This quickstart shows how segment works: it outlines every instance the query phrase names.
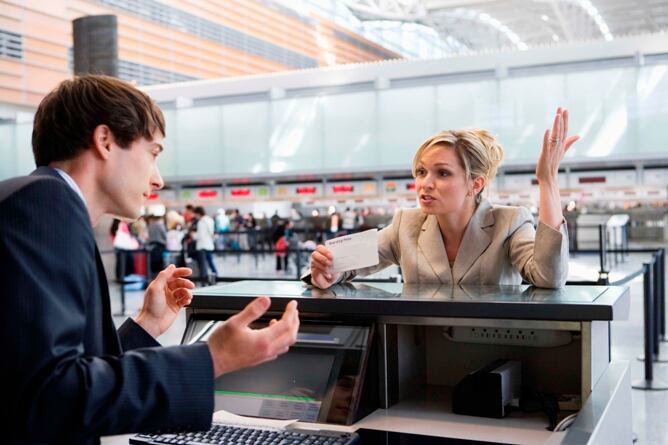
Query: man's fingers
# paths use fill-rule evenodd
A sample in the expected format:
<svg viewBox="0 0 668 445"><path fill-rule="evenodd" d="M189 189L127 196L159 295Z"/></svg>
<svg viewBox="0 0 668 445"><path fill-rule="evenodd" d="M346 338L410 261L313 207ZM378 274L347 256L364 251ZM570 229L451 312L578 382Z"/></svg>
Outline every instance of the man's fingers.
<svg viewBox="0 0 668 445"><path fill-rule="evenodd" d="M288 316L293 317L297 315L297 301L295 300L291 300L286 306L286 308L282 316L282 319L286 319Z"/></svg>
<svg viewBox="0 0 668 445"><path fill-rule="evenodd" d="M187 279L181 278L173 278L169 280L167 284L170 290L176 290L180 288L192 289L195 288L195 284L191 281Z"/></svg>
<svg viewBox="0 0 668 445"><path fill-rule="evenodd" d="M193 274L193 270L191 268L187 267L176 267L172 276L177 277L188 277Z"/></svg>
<svg viewBox="0 0 668 445"><path fill-rule="evenodd" d="M232 321L246 326L256 320L264 314L270 305L270 300L267 296L262 296L257 298L247 305L242 311L231 317L228 321Z"/></svg>
<svg viewBox="0 0 668 445"><path fill-rule="evenodd" d="M174 264L170 264L157 275L153 282L160 286L164 286L167 282L173 275L175 268Z"/></svg>
<svg viewBox="0 0 668 445"><path fill-rule="evenodd" d="M272 320L267 328L262 329L263 334L269 335L272 340L272 344L292 344L296 338L296 334L299 327L299 318L297 308L297 302L293 300L294 301L289 302L279 321ZM290 342L289 339L293 339Z"/></svg>
<svg viewBox="0 0 668 445"><path fill-rule="evenodd" d="M174 297L177 301L185 299L192 299L192 293L190 290L183 288L179 288L173 293Z"/></svg>

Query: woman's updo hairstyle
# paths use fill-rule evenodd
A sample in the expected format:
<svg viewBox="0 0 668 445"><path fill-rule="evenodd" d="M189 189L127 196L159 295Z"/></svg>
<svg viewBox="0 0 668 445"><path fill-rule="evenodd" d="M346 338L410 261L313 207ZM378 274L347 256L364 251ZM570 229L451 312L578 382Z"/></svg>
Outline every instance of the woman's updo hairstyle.
<svg viewBox="0 0 668 445"><path fill-rule="evenodd" d="M442 131L428 138L418 149L414 157L412 169L413 176L416 177L416 170L421 158L425 152L436 146L453 148L465 172L467 179L471 180L479 176L485 177L485 185L490 183L496 175L497 170L504 157L504 149L497 139L487 131L482 129L465 129L461 130L450 130ZM485 186L476 196L476 202L480 203Z"/></svg>

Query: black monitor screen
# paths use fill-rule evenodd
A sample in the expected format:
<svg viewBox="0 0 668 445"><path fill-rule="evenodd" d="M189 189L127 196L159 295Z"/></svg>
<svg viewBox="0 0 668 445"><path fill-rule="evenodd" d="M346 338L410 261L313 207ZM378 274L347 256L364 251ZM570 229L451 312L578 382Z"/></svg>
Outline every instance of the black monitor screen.
<svg viewBox="0 0 668 445"><path fill-rule="evenodd" d="M302 421L348 424L353 422L355 406L361 386L368 349L370 327L364 326L320 325L301 323L297 341L288 352L269 362L220 376L215 382L215 410L223 409L235 414L280 419L298 419ZM207 336L203 335L198 340L204 340ZM254 328L263 327L255 324Z"/></svg>

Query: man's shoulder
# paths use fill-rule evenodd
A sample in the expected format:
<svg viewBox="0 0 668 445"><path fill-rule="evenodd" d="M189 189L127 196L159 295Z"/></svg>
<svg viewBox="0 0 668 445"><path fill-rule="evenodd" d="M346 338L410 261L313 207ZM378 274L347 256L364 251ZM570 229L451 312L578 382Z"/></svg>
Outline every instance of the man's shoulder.
<svg viewBox="0 0 668 445"><path fill-rule="evenodd" d="M59 215L64 212L72 218L80 217L87 221L87 210L74 190L63 180L56 176L40 174L33 174L0 181L0 207L7 209L16 216L21 215L25 216L32 215L44 215L49 218Z"/></svg>
<svg viewBox="0 0 668 445"><path fill-rule="evenodd" d="M63 181L51 176L41 175L29 175L11 178L0 182L0 203L12 196L18 193L29 190L48 190L56 192L63 186L68 187Z"/></svg>

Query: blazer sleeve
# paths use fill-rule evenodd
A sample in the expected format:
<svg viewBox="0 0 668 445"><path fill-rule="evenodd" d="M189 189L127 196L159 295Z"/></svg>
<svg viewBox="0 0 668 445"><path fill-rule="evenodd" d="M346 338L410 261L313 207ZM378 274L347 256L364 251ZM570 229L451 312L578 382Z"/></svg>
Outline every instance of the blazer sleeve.
<svg viewBox="0 0 668 445"><path fill-rule="evenodd" d="M49 442L56 439L75 442L82 438L167 428L185 428L204 429L210 425L213 408L213 367L207 344L135 349L118 356L109 355L99 356L88 355L84 346L86 327L99 322L95 315L92 289L97 286L93 239L86 210L65 184L52 180L36 182L0 202L0 277L3 284L3 319L0 329L4 359L0 361L3 401L0 413L7 425L12 425L10 434L24 439L36 438Z"/></svg>
<svg viewBox="0 0 668 445"><path fill-rule="evenodd" d="M145 347L155 347L160 346L160 343L149 334L131 318L129 318L118 328L117 332L122 346L123 351L127 351Z"/></svg>
<svg viewBox="0 0 668 445"><path fill-rule="evenodd" d="M533 224L533 217L527 208L520 207L511 226L515 230L511 231L509 238L509 257L515 269L519 271L523 279L538 287L549 288L561 288L567 280L569 255L568 236L565 220L561 225L559 231L540 222L535 230Z"/></svg>

